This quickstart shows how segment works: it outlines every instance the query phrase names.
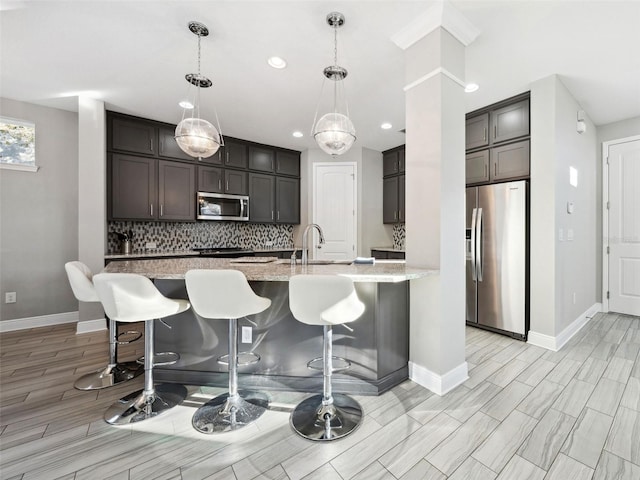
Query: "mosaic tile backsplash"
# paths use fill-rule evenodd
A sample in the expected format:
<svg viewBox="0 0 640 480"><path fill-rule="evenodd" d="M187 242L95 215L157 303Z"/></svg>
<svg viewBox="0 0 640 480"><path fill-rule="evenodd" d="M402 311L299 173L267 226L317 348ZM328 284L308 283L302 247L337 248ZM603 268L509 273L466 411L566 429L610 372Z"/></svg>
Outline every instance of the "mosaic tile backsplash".
<svg viewBox="0 0 640 480"><path fill-rule="evenodd" d="M393 224L393 230L392 234L393 238L393 248L403 250L405 249L405 223L399 224Z"/></svg>
<svg viewBox="0 0 640 480"><path fill-rule="evenodd" d="M175 250L189 250L196 247L238 247L252 249L277 248L293 248L293 225L267 224L253 224L237 222L199 222L193 223L113 221L108 223L108 253L118 253L120 249L120 243L115 232L123 232L132 231L132 251L144 251L147 242L155 242L158 250L166 251Z"/></svg>

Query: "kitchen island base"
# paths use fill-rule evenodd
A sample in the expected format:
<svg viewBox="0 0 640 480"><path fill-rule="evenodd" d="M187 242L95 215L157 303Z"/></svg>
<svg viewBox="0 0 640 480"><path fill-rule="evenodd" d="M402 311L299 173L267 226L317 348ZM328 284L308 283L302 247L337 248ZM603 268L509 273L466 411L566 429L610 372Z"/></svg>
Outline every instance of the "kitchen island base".
<svg viewBox="0 0 640 480"><path fill-rule="evenodd" d="M393 282L355 282L356 292L366 308L362 317L348 325L349 329L342 326L334 326L333 350L334 356L348 359L351 363L350 368L334 373L332 383L334 392L367 395L379 395L408 378L409 330L409 294L408 281ZM251 286L258 295L272 299L272 306L262 313L237 321L240 331L247 327L251 328L252 343L240 343L238 351L249 351L260 356L260 362L238 367L240 389L322 392L323 380L322 371L306 367L308 362L322 355L322 327L303 324L294 318L289 310L288 281L250 281ZM227 366L219 363L218 358L227 353L228 323L226 319L210 320L200 318L190 310L167 320L172 330L158 324L155 334L157 352L168 350L178 352L181 359L174 365L155 368L154 373L157 381L196 385L223 387L228 385ZM155 279L155 284L162 293L171 298L188 298L183 279Z"/></svg>

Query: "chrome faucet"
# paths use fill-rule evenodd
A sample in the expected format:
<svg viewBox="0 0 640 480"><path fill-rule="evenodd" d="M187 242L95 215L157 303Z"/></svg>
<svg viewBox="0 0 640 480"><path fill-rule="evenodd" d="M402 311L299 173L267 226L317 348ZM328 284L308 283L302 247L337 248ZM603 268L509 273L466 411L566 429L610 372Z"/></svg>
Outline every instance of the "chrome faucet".
<svg viewBox="0 0 640 480"><path fill-rule="evenodd" d="M307 254L308 246L308 232L314 228L318 230L319 236L319 244L324 244L325 242L324 236L321 228L318 224L312 223L314 224L308 224L305 229L302 238L303 243L302 246L302 258L301 265L308 265L308 252Z"/></svg>

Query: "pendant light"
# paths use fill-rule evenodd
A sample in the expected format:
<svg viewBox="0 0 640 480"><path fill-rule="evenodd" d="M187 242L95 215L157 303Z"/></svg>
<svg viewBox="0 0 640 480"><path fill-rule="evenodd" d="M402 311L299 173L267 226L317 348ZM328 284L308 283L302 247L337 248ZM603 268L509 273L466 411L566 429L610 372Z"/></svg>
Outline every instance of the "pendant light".
<svg viewBox="0 0 640 480"><path fill-rule="evenodd" d="M334 64L325 68L323 72L325 78L322 86L323 90L327 79L333 81L333 110L325 114L315 123L319 112L317 107L312 134L320 148L327 153L333 156L344 154L350 149L356 139L354 126L348 116L349 114L343 82L348 73L346 69L337 64L337 29L343 25L345 21L344 15L338 12L332 12L327 15L326 20L327 24L334 29Z"/></svg>
<svg viewBox="0 0 640 480"><path fill-rule="evenodd" d="M189 103L183 110L182 119L175 129L175 138L179 148L192 157L201 158L207 158L215 154L223 143L218 121L218 128L206 120L200 118L200 88L208 88L212 86L211 80L200 73L201 47L201 38L209 35L208 27L201 23L193 21L188 24L189 30L198 37L198 73L185 75L186 80L195 87L195 99L189 99ZM190 115L186 116L188 111Z"/></svg>

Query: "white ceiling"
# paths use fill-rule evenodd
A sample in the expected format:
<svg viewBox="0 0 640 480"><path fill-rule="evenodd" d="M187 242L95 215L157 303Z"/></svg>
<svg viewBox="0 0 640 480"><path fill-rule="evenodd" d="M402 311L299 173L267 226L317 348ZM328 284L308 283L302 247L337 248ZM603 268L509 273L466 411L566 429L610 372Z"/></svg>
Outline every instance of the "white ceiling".
<svg viewBox="0 0 640 480"><path fill-rule="evenodd" d="M196 20L207 24L212 34L202 40L202 73L214 81L213 87L202 92L202 117L213 120L215 105L224 134L299 150L315 146L309 136L320 92L323 68L333 63L333 33L324 21L327 13L336 10L345 14L346 24L339 32L338 62L350 72L345 82L352 120L356 128L359 146L382 150L404 143L404 92L404 54L389 38L431 6L434 1L303 1L202 1L2 1L0 15L0 96L75 111L74 95L83 94L103 99L109 109L176 124L182 116L177 102L186 96L188 85L183 75L196 71L197 38L187 30L187 21ZM640 115L640 0L608 1L454 0L450 2L480 30L480 35L466 50L466 81L480 83L480 91L466 95L467 112L528 90L532 81L556 73L597 126ZM274 54L289 61L286 70L273 70L265 61ZM393 123L392 129L384 132L378 127L384 121ZM292 137L293 130L303 130L305 137L298 139Z"/></svg>

